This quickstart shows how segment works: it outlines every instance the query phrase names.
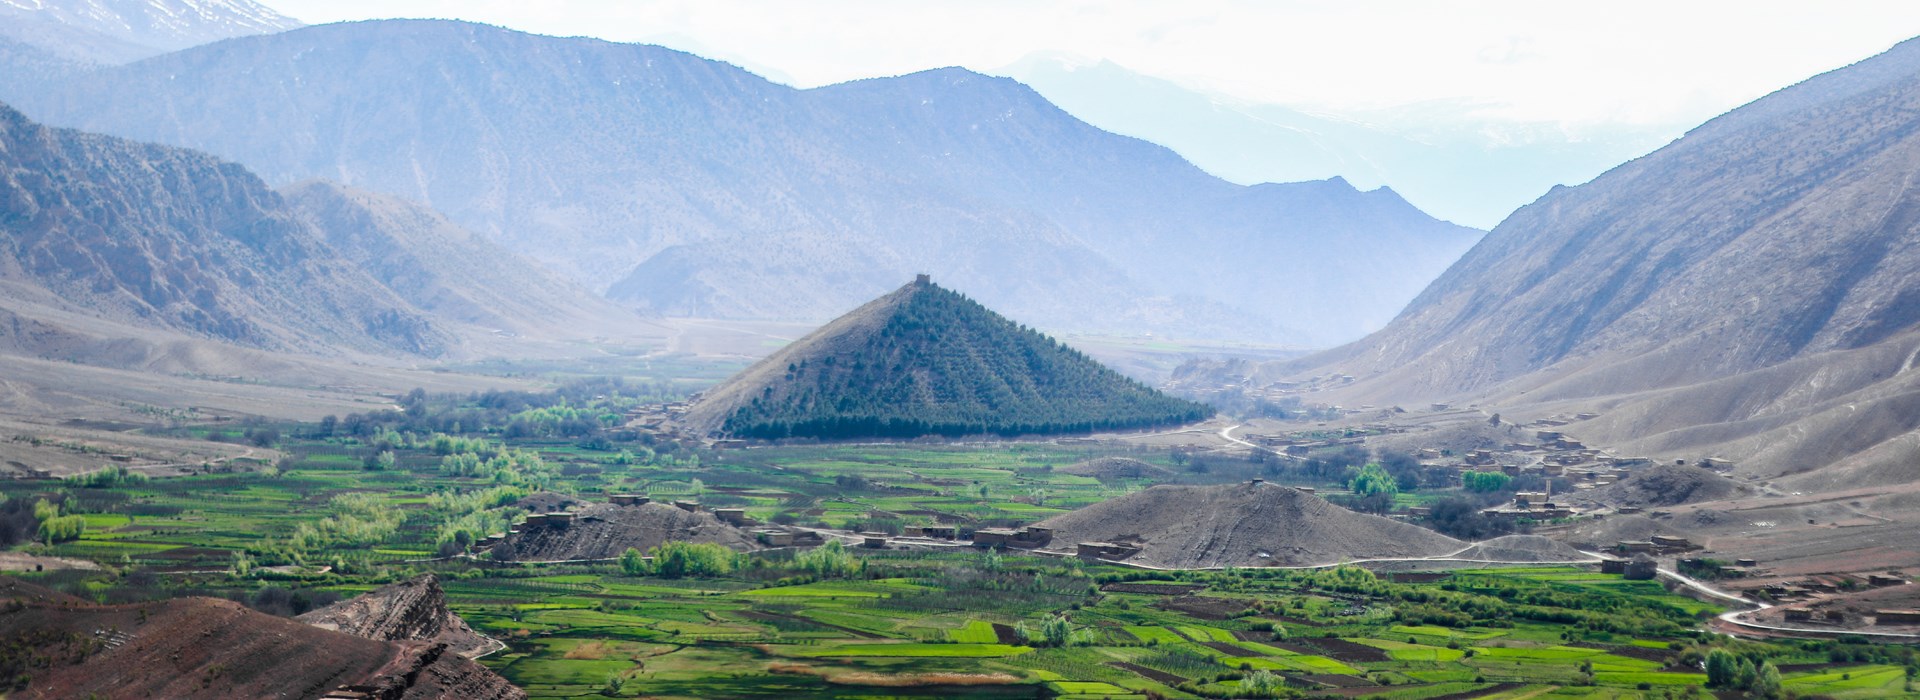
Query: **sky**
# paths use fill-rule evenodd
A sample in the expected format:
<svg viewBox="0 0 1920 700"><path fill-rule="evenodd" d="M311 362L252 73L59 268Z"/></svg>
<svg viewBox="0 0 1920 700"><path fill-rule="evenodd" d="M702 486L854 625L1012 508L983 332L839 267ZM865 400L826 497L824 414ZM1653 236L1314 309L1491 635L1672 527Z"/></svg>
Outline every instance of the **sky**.
<svg viewBox="0 0 1920 700"><path fill-rule="evenodd" d="M712 0L265 0L267 5L308 23L391 17L458 18L544 34L659 44L740 65L777 81L804 87L955 65L990 72L1035 52L1055 52L1112 62L1226 97L1348 114L1430 102L1472 104L1485 119L1556 123L1572 128L1623 125L1693 125L1794 82L1871 56L1920 33L1920 3L1798 0L1561 2L1550 0L845 0L824 1Z"/></svg>

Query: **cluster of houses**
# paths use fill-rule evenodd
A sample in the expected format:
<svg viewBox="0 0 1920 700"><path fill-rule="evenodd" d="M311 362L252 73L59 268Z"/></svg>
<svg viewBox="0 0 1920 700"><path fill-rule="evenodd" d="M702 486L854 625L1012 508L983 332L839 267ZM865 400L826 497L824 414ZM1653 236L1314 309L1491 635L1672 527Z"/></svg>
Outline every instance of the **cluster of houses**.
<svg viewBox="0 0 1920 700"><path fill-rule="evenodd" d="M672 425L689 410L693 399L685 401L657 404L642 404L628 414L627 427L647 432L663 433L672 431Z"/></svg>
<svg viewBox="0 0 1920 700"><path fill-rule="evenodd" d="M1906 579L1890 573L1875 573L1863 577L1850 574L1827 573L1807 576L1798 580L1769 583L1760 590L1773 600L1782 602L1815 600L1827 595L1864 588L1881 588L1909 584Z"/></svg>

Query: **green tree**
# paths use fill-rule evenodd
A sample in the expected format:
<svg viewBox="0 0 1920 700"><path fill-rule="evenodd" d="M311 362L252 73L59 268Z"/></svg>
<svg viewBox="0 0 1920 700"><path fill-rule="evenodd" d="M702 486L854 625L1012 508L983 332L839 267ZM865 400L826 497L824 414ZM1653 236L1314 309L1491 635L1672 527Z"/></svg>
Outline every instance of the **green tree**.
<svg viewBox="0 0 1920 700"><path fill-rule="evenodd" d="M650 573L650 565L639 550L629 547L622 554L619 559L619 563L622 570L627 576L644 576Z"/></svg>
<svg viewBox="0 0 1920 700"><path fill-rule="evenodd" d="M1378 463L1367 463L1350 482L1350 488L1355 495L1366 496L1383 494L1389 497L1397 495L1399 491L1397 480Z"/></svg>
<svg viewBox="0 0 1920 700"><path fill-rule="evenodd" d="M737 567L739 554L719 544L670 541L649 550L652 558L651 574L666 578L697 577L719 577L732 573Z"/></svg>
<svg viewBox="0 0 1920 700"><path fill-rule="evenodd" d="M1777 700L1783 696L1782 680L1778 670L1771 662L1762 662L1749 689L1750 695L1756 696L1770 700Z"/></svg>
<svg viewBox="0 0 1920 700"><path fill-rule="evenodd" d="M1505 489L1511 481L1512 477L1502 472L1470 471L1462 474L1463 486L1469 491L1480 493L1488 493L1497 492Z"/></svg>

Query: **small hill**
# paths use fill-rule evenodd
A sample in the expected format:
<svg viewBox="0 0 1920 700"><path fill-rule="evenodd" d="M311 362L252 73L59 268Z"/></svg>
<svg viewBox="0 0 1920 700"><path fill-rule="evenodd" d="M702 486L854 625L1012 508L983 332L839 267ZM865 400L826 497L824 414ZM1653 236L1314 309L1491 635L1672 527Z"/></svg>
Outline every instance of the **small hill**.
<svg viewBox="0 0 1920 700"><path fill-rule="evenodd" d="M845 315L756 364L714 389L687 414L683 424L700 432L756 438L812 437L833 438L1043 434L1125 429L1190 422L1212 415L1211 408L1165 395L1105 367L1072 348L1000 316L964 296L920 278Z"/></svg>
<svg viewBox="0 0 1920 700"><path fill-rule="evenodd" d="M445 595L434 575L424 574L413 578L385 586L345 601L300 615L294 619L317 627L381 641L432 641L445 643L450 651L470 659L498 648L498 644L474 631L447 607Z"/></svg>
<svg viewBox="0 0 1920 700"><path fill-rule="evenodd" d="M1477 543L1466 550L1454 555L1454 558L1500 562L1575 562L1588 561L1593 558L1568 545L1539 535L1508 535Z"/></svg>
<svg viewBox="0 0 1920 700"><path fill-rule="evenodd" d="M1140 460L1122 457L1101 457L1080 462L1058 469L1059 472L1073 475L1093 477L1102 480L1155 477L1170 474L1169 470Z"/></svg>
<svg viewBox="0 0 1920 700"><path fill-rule="evenodd" d="M721 544L738 550L758 549L759 545L745 532L721 521L709 512L689 512L668 504L649 503L635 506L599 504L576 511L572 524L564 526L525 527L494 549L495 556L521 561L545 561L616 558L629 548L646 551L668 541Z"/></svg>
<svg viewBox="0 0 1920 700"><path fill-rule="evenodd" d="M1070 550L1079 542L1137 543L1141 551L1126 561L1163 567L1192 568L1235 566L1292 566L1332 564L1355 559L1440 556L1463 549L1467 544L1420 527L1345 509L1298 489L1271 484L1245 482L1210 486L1159 485L1042 521L1036 525L1053 529L1052 548Z"/></svg>
<svg viewBox="0 0 1920 700"><path fill-rule="evenodd" d="M20 607L0 616L0 645L43 662L33 668L17 668L31 677L31 684L8 695L14 698L148 697L161 698L311 698L342 685L366 686L375 697L396 699L471 698L478 700L520 700L527 695L478 663L450 652L444 643L380 641L353 636L254 611L229 601L207 598L185 598L125 605L97 605L60 600L36 600L31 595L16 597Z"/></svg>

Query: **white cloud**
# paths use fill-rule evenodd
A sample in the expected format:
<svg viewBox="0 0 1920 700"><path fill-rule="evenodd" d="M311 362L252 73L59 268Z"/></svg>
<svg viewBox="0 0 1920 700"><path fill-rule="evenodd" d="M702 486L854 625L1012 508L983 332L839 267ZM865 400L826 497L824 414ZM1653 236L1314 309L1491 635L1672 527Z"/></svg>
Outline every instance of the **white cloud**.
<svg viewBox="0 0 1920 700"><path fill-rule="evenodd" d="M576 0L269 0L277 9L311 23L393 16L462 18L539 33L656 42L747 65L807 86L950 65L992 70L1035 51L1058 51L1101 59L1240 98L1348 112L1438 101L1481 103L1490 118L1570 124L1693 124L1801 79L1865 58L1920 32L1920 3L1775 0L1688 2L1641 0L1572 3L1543 0L1187 0L1179 3L1156 0L852 0L797 2L758 0L662 0L638 2Z"/></svg>

